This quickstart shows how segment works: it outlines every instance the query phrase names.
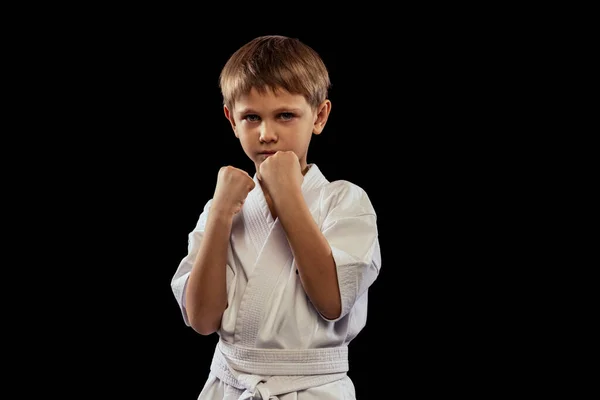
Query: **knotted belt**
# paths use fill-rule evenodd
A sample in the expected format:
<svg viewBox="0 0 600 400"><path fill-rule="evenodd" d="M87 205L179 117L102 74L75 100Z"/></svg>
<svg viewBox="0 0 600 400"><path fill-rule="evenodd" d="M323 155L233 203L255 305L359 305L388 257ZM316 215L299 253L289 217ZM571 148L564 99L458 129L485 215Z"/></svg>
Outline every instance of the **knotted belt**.
<svg viewBox="0 0 600 400"><path fill-rule="evenodd" d="M277 395L298 391L336 381L345 377L349 367L347 346L340 347L299 350L275 349L263 349L251 348L228 343L220 339L216 347L211 366L211 372L225 383L243 391L238 400L250 399L277 400Z"/></svg>

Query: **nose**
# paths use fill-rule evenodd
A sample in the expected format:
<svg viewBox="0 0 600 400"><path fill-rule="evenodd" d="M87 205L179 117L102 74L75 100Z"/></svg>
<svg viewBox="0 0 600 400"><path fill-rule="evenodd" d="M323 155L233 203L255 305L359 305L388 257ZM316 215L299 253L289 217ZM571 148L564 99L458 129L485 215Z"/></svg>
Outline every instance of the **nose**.
<svg viewBox="0 0 600 400"><path fill-rule="evenodd" d="M266 143L275 142L277 141L277 135L275 130L273 126L266 124L268 123L263 122L260 127L260 134L259 138L260 142Z"/></svg>

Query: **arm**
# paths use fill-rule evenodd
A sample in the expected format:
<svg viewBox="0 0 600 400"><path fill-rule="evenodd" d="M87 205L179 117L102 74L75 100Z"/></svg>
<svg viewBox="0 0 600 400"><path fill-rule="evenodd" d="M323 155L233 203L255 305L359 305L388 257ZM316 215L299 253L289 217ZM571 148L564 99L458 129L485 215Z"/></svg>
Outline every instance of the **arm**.
<svg viewBox="0 0 600 400"><path fill-rule="evenodd" d="M223 313L227 306L226 274L227 252L233 217L230 213L221 212L214 208L208 215L202 242L189 276L185 294L187 314L190 324L194 330L203 335L208 335L218 330Z"/></svg>
<svg viewBox="0 0 600 400"><path fill-rule="evenodd" d="M314 220L299 188L297 190L283 191L274 201L277 214L284 229L293 252L298 267L300 279L307 294L313 304L323 316L329 319L337 319L341 313L341 302L335 262L328 242Z"/></svg>
<svg viewBox="0 0 600 400"><path fill-rule="evenodd" d="M199 333L205 335L211 334L219 329L224 311L227 307L227 286L226 273L229 242L234 216L240 211L248 194L255 186L253 179L244 171L231 166L220 168L211 208L207 216L203 237L201 242L189 276L185 293L187 316L192 328Z"/></svg>

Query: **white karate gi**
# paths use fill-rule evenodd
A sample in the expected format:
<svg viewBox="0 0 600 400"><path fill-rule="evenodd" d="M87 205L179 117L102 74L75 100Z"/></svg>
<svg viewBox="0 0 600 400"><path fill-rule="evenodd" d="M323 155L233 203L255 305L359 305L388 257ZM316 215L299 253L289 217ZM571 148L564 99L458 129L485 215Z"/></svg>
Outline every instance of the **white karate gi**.
<svg viewBox="0 0 600 400"><path fill-rule="evenodd" d="M313 307L301 284L296 265L283 228L278 219L273 220L260 185L255 175L255 188L249 193L241 212L234 217L228 254L226 278L228 294L228 307L224 312L209 377L198 399L300 399L355 399L354 385L348 376L348 345L365 325L367 317L367 290L379 274L381 262L375 211L365 191L358 186L347 181L328 182L315 163L311 165L302 182L302 193L315 220L328 240L336 263L342 303L341 317L329 321ZM185 287L199 247L212 200L208 200L193 231L189 234L188 253L182 260L171 282L173 292L182 311L184 322L189 326L185 308Z"/></svg>

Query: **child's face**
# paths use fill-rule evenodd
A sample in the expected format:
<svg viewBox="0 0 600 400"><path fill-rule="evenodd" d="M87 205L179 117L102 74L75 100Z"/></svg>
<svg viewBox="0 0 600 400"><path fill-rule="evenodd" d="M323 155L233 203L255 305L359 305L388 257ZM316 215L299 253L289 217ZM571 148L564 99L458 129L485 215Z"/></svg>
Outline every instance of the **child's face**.
<svg viewBox="0 0 600 400"><path fill-rule="evenodd" d="M259 165L269 156L264 152L287 151L294 151L300 162L302 170L306 169L308 148L313 133L320 134L324 128L331 106L330 100L326 100L315 110L310 106L302 95L291 94L287 91L281 90L274 92L270 90L262 94L253 88L250 93L237 99L233 110L224 109L226 116L230 121L236 136L240 141L245 153L254 162L257 172Z"/></svg>

